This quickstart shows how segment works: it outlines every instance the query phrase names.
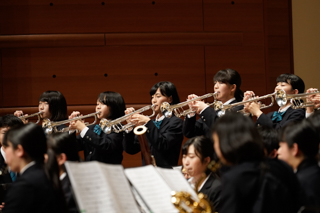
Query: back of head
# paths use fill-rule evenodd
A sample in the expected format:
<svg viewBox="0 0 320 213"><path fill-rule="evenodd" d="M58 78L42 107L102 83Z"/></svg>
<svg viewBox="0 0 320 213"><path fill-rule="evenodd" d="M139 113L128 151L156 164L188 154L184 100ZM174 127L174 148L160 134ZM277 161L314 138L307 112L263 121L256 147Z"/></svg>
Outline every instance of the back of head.
<svg viewBox="0 0 320 213"><path fill-rule="evenodd" d="M174 84L168 81L162 81L160 82L159 82L154 85L153 86L150 91L150 96L153 96L156 92L159 89L162 95L166 96L167 97L172 97L172 105L180 103L180 101L177 90Z"/></svg>
<svg viewBox="0 0 320 213"><path fill-rule="evenodd" d="M241 163L247 161L261 161L264 157L263 149L263 145L259 134L252 120L245 116L240 113L230 112L223 116L217 121L213 127L213 133L218 135L221 153L226 160L233 165Z"/></svg>
<svg viewBox="0 0 320 213"><path fill-rule="evenodd" d="M108 106L110 111L109 116L106 118L109 119L115 119L124 115L125 107L125 102L123 98L119 93L111 91L107 91L100 93L97 99L100 102Z"/></svg>
<svg viewBox="0 0 320 213"><path fill-rule="evenodd" d="M236 85L236 90L234 95L237 101L241 101L243 98L243 93L240 88L241 84L241 77L239 73L235 70L228 68L227 69L221 70L216 73L213 80L215 82L220 82L232 85Z"/></svg>
<svg viewBox="0 0 320 213"><path fill-rule="evenodd" d="M5 115L1 117L0 118L0 128L7 128L7 127L9 128L20 125L24 125L23 124L22 120L15 116L11 114L6 114L8 115Z"/></svg>
<svg viewBox="0 0 320 213"><path fill-rule="evenodd" d="M78 152L76 139L74 135L67 133L53 133L48 139L48 147L52 149L54 151L55 155L58 155L64 153L66 156L68 161L79 161L79 157Z"/></svg>
<svg viewBox="0 0 320 213"><path fill-rule="evenodd" d="M43 93L42 93L40 97L39 96L39 101L46 102L49 104L49 110L51 114L51 116L50 120L54 121L58 121L67 119L67 105L66 100L62 93L58 91L47 91Z"/></svg>
<svg viewBox="0 0 320 213"><path fill-rule="evenodd" d="M268 155L270 155L272 151L277 150L279 147L279 140L278 131L275 129L270 127L262 126L261 126L257 128L257 129L262 139L263 144L265 149L266 149Z"/></svg>
<svg viewBox="0 0 320 213"><path fill-rule="evenodd" d="M305 89L305 85L303 80L298 76L293 74L281 74L281 75L277 77L277 83L282 82L284 82L290 84L292 86L292 90L298 89L298 93L303 93Z"/></svg>
<svg viewBox="0 0 320 213"><path fill-rule="evenodd" d="M47 151L47 148L46 137L42 128L39 126L33 123L29 123L29 124L14 127L10 129L9 130L6 134L4 138L3 144L5 147L10 145L9 144L10 142L15 150L20 144L22 146L24 150L26 155L24 157L35 161L38 163L43 164L44 162L44 155Z"/></svg>
<svg viewBox="0 0 320 213"><path fill-rule="evenodd" d="M319 149L319 135L317 131L310 121L306 119L304 119L304 120L292 123L291 123L284 128L281 133L280 141L282 142L286 142L290 148L291 147L292 147L295 142L297 144L299 149L303 154L305 158L315 159Z"/></svg>

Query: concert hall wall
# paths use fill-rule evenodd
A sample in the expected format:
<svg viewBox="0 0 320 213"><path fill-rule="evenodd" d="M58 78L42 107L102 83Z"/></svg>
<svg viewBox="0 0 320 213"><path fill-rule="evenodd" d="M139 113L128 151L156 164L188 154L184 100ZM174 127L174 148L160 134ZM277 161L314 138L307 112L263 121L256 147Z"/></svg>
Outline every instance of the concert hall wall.
<svg viewBox="0 0 320 213"><path fill-rule="evenodd" d="M69 113L76 109L85 115L94 111L94 106L99 93L106 90L116 91L122 94L128 106L140 107L150 104L149 89L157 82L166 80L174 83L178 90L181 101L185 100L188 94L202 95L213 91L213 76L220 69L233 68L242 75L242 91L253 90L258 96L271 93L276 83L275 78L282 73L293 73L291 7L291 0L202 0L125 0L121 1L69 0L32 0L26 1L13 0L0 2L0 116L7 113L12 113L17 109L22 109L26 112L35 112L40 94L47 90L60 90L67 99ZM134 156L125 155L123 166L140 166L140 153Z"/></svg>

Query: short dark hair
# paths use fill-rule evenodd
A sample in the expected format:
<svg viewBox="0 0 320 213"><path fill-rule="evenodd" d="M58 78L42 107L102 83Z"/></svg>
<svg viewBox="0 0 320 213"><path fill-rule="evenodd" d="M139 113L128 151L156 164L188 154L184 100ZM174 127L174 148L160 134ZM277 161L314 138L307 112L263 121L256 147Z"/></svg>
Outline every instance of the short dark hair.
<svg viewBox="0 0 320 213"><path fill-rule="evenodd" d="M123 97L119 93L111 91L107 91L99 94L97 100L98 101L108 106L110 111L109 115L108 115L107 119L115 119L125 115L124 110L125 112L125 103Z"/></svg>
<svg viewBox="0 0 320 213"><path fill-rule="evenodd" d="M277 77L276 81L278 82L276 83L283 82L290 84L292 86L292 90L293 90L297 89L299 93L303 93L305 89L305 85L304 82L299 76L292 74L286 73L288 74L281 74L281 75Z"/></svg>
<svg viewBox="0 0 320 213"><path fill-rule="evenodd" d="M247 161L261 161L264 157L263 145L259 134L252 120L245 116L240 113L231 112L219 118L215 124L214 124L212 132L218 135L219 141L220 149L223 156L227 161L233 164L238 164Z"/></svg>
<svg viewBox="0 0 320 213"><path fill-rule="evenodd" d="M257 129L262 139L263 144L268 154L269 155L274 149L278 150L279 146L279 138L278 131L275 129L271 127L263 126L259 126Z"/></svg>
<svg viewBox="0 0 320 213"><path fill-rule="evenodd" d="M218 71L215 75L213 79L213 82L221 82L227 84L234 85L232 84L236 85L236 90L234 96L235 97L237 101L241 101L243 98L243 93L240 88L241 84L241 77L239 73L235 70L228 68L227 69L221 70Z"/></svg>
<svg viewBox="0 0 320 213"><path fill-rule="evenodd" d="M150 91L150 96L152 97L156 92L158 88L159 88L162 95L168 97L172 97L172 105L180 103L180 101L177 90L174 84L168 81L162 81L160 82L159 82L154 85L153 86Z"/></svg>
<svg viewBox="0 0 320 213"><path fill-rule="evenodd" d="M3 143L4 147L8 147L9 145L9 140L12 145L14 149L17 149L18 145L22 146L24 150L31 159L43 165L44 163L44 154L47 153L47 148L46 137L42 128L42 127L37 125L33 123L29 123L25 125L16 126L8 130L4 137Z"/></svg>
<svg viewBox="0 0 320 213"><path fill-rule="evenodd" d="M214 154L213 146L212 142L207 138L203 136L197 136L192 138L191 138L185 142L182 148L182 155L187 155L188 153L188 148L192 145L194 145L195 153L201 160L202 163L206 157L210 157L211 161L213 158L213 152Z"/></svg>
<svg viewBox="0 0 320 213"><path fill-rule="evenodd" d="M64 153L66 156L68 161L79 161L78 148L76 139L75 135L67 133L52 133L48 138L48 147L52 149L56 155L58 155Z"/></svg>
<svg viewBox="0 0 320 213"><path fill-rule="evenodd" d="M23 125L23 123L21 119L17 117L12 114L9 114L5 115L1 117L0 118L0 128L15 127L13 126Z"/></svg>
<svg viewBox="0 0 320 213"><path fill-rule="evenodd" d="M43 92L39 98L39 101L46 102L49 104L49 110L51 114L51 116L50 120L54 121L58 121L65 120L68 118L67 113L67 105L66 100L62 93L58 91L45 91L44 94Z"/></svg>
<svg viewBox="0 0 320 213"><path fill-rule="evenodd" d="M291 148L295 142L298 146L299 150L303 153L306 158L315 158L318 152L319 148L319 136L316 129L309 120L305 119L304 120L293 122L289 124L281 131L280 142L286 142L290 148Z"/></svg>

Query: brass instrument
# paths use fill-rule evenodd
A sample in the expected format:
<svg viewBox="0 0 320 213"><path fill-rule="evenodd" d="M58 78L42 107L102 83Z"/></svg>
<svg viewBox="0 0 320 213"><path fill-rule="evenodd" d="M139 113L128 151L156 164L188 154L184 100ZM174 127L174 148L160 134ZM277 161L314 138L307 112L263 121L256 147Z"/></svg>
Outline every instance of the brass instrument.
<svg viewBox="0 0 320 213"><path fill-rule="evenodd" d="M150 164L156 167L156 162L154 157L151 153L149 145L147 140L145 134L147 130L147 127L143 125L141 125L136 127L135 127L133 131L135 135L137 135L139 140L141 152L145 162L145 165L150 165Z"/></svg>
<svg viewBox="0 0 320 213"><path fill-rule="evenodd" d="M222 112L222 116L227 110L231 110L235 108L236 107L244 105L247 103L258 102L258 101L270 98L271 103L268 105L262 104L260 105L260 109L264 109L273 106L274 102L274 96L278 93L276 92L269 94L259 97L254 97L249 99L245 101L235 103L231 104L223 105L222 102L218 101L219 102L215 103L215 109L221 110ZM245 114L247 113L243 110L240 110L236 112L239 112Z"/></svg>
<svg viewBox="0 0 320 213"><path fill-rule="evenodd" d="M132 116L133 114L140 113L147 111L151 109L153 111L151 115L147 116L148 117L152 117L155 115L154 106L155 105L149 105L134 111L128 114L114 120L110 121L106 119L101 119L100 124L99 124L101 128L106 134L110 134L112 130L117 133L119 133L128 129L134 126L135 126L135 124L129 123L125 124L121 124L124 122Z"/></svg>
<svg viewBox="0 0 320 213"><path fill-rule="evenodd" d="M306 99L308 96L318 94L320 93L317 89L309 93L291 94L286 94L286 92L285 91L281 89L282 90L278 90L276 94L276 101L280 108L286 105L288 100L290 99L291 107L294 109L304 108L309 107L313 107L314 105L314 103L305 101L302 99Z"/></svg>
<svg viewBox="0 0 320 213"><path fill-rule="evenodd" d="M35 123L38 124L39 123L41 119L40 115L44 113L40 111L39 112L29 115L25 116L23 115L19 117L22 121L24 121L29 118L32 117L33 117L37 116L38 118L37 122Z"/></svg>
<svg viewBox="0 0 320 213"><path fill-rule="evenodd" d="M171 105L167 102L163 102L160 107L160 109L163 115L165 115L165 117L169 117L169 119L172 115L172 112L174 112L175 116L178 117L186 116L186 115L194 112L191 108L184 110L183 107L188 106L188 104L194 101L197 101L205 99L210 97L214 97L214 102L210 104L208 104L209 106L214 105L217 94L217 92L214 93L209 93L205 95L183 102L179 103L180 104Z"/></svg>
<svg viewBox="0 0 320 213"><path fill-rule="evenodd" d="M69 123L73 121L80 120L91 117L93 117L95 118L94 122L90 123L86 123L86 126L94 125L96 123L97 119L97 115L100 114L100 111L93 113L87 115L81 116L66 120L60 121L52 122L48 119L43 119L42 126L43 128L47 128L45 130L46 134L51 134L54 132L64 132L69 131L69 129L68 127L63 129L62 131L57 129L57 126L64 124L65 124Z"/></svg>
<svg viewBox="0 0 320 213"><path fill-rule="evenodd" d="M214 208L213 210L209 201L208 202L207 196L202 193L198 193L197 189L202 182L206 177L205 174L196 185L195 190L198 195L198 201L197 201L192 198L190 193L186 192L172 192L172 196L171 201L179 211L181 213L193 212L194 213L209 213L214 212ZM208 165L208 170L209 168L212 172L216 172L221 166L220 162L215 162L213 159Z"/></svg>

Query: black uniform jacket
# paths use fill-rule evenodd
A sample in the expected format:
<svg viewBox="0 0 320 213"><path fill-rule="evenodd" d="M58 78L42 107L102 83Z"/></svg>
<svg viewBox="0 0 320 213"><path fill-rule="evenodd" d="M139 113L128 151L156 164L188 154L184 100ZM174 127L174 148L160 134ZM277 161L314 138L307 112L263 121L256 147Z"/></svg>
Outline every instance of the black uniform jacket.
<svg viewBox="0 0 320 213"><path fill-rule="evenodd" d="M157 166L165 168L172 168L172 166L176 166L178 163L181 147L183 139L182 126L183 120L174 116L170 118L164 118L161 124L159 129L156 127L152 120L146 123L147 131L145 134L150 148L151 153L155 158ZM130 154L137 154L140 150L140 146L139 142L138 137L134 135L133 131L128 133L124 133L123 147L126 152ZM144 160L143 163L144 166Z"/></svg>
<svg viewBox="0 0 320 213"><path fill-rule="evenodd" d="M61 208L58 204L58 199L54 191L53 187L47 178L45 173L43 169L40 165L35 164L30 167L20 176L13 183L9 189L6 196L5 201L5 205L2 211L4 213L31 213L51 213L62 212Z"/></svg>
<svg viewBox="0 0 320 213"><path fill-rule="evenodd" d="M282 117L282 120L279 122L272 121L272 119L274 112L271 112L266 115L267 114L261 114L259 118L257 119L256 124L257 125L265 126L277 129L280 129L289 123L293 121L296 121L301 120L305 118L305 110L303 109L293 109L290 107L289 107Z"/></svg>
<svg viewBox="0 0 320 213"><path fill-rule="evenodd" d="M216 174L212 173L209 176L208 180L206 181L204 185L199 192L203 193L203 194L207 195L208 201L209 199L214 208L217 213L219 211L220 203L221 187L221 183L220 179Z"/></svg>
<svg viewBox="0 0 320 213"><path fill-rule="evenodd" d="M95 160L101 162L112 164L121 164L123 157L123 148L122 146L123 134L119 134L114 132L109 133L111 134L106 134L102 131L100 135L96 134L93 130L94 130L95 125L91 125L83 138L79 134L77 137L78 144L80 150L84 150L85 161L93 161Z"/></svg>

